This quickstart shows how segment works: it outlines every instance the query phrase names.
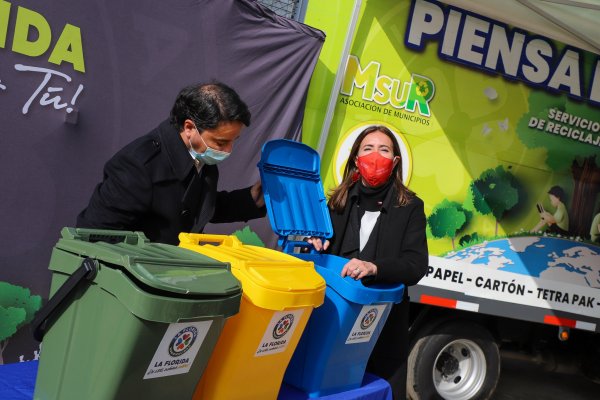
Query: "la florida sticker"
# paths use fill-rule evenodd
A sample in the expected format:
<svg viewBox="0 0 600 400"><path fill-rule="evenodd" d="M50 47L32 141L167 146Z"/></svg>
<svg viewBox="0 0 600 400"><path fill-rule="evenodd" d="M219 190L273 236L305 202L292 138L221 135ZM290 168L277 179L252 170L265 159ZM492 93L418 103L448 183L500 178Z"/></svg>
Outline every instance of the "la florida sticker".
<svg viewBox="0 0 600 400"><path fill-rule="evenodd" d="M298 310L275 312L256 351L255 356L264 356L285 351L290 341L304 311L304 309L298 309Z"/></svg>
<svg viewBox="0 0 600 400"><path fill-rule="evenodd" d="M388 305L364 305L362 308L346 340L345 344L350 344L361 343L370 341L371 338L376 329L379 322L387 306Z"/></svg>
<svg viewBox="0 0 600 400"><path fill-rule="evenodd" d="M188 373L213 321L211 320L203 321L182 323L173 323L169 325L164 335L144 376L144 379L149 379L180 374Z"/></svg>

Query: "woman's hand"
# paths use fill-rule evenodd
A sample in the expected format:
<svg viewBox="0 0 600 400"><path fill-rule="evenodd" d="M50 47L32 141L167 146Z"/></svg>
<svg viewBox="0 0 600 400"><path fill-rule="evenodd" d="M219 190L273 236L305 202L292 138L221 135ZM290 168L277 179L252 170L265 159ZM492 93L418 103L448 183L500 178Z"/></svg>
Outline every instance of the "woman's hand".
<svg viewBox="0 0 600 400"><path fill-rule="evenodd" d="M349 276L354 279L357 280L361 279L367 276L376 275L377 273L377 266L371 262L359 260L360 259L352 258L343 268L341 274L342 277Z"/></svg>
<svg viewBox="0 0 600 400"><path fill-rule="evenodd" d="M321 239L317 237L311 237L305 240L309 243L312 244L315 249L316 250L320 252L328 249L330 242L327 240L323 243Z"/></svg>

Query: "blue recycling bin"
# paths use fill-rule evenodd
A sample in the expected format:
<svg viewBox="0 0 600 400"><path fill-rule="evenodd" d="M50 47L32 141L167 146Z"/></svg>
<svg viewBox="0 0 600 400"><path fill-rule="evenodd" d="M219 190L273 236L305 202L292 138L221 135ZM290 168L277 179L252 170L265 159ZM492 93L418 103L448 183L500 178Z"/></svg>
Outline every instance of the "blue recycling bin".
<svg viewBox="0 0 600 400"><path fill-rule="evenodd" d="M325 279L327 285L324 304L313 311L284 376L284 382L301 390L313 398L355 389L361 386L368 360L393 305L402 301L404 290L404 284L367 286L349 277L341 278L341 271L348 259L333 255L310 253L297 253L298 248L307 247L308 243L294 239L298 236L312 236L326 239L334 235L320 176L320 160L317 152L303 144L287 140L273 140L263 146L259 167L267 209L272 228L279 236L279 244L285 252L314 263L316 271Z"/></svg>

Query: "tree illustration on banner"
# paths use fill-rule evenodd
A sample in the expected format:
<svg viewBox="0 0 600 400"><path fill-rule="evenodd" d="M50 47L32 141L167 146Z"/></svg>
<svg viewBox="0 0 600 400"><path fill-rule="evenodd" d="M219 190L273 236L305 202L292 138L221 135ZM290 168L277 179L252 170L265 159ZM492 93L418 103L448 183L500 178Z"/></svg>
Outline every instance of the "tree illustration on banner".
<svg viewBox="0 0 600 400"><path fill-rule="evenodd" d="M483 215L491 214L496 218L495 231L495 236L498 236L498 226L505 214L514 208L519 202L521 195L520 185L513 174L505 170L501 165L493 169L485 170L480 176L471 183L470 187L474 208Z"/></svg>
<svg viewBox="0 0 600 400"><path fill-rule="evenodd" d="M261 247L265 247L264 243L258 235L247 226L242 229L243 230L238 230L233 233L243 244L248 245L252 245Z"/></svg>
<svg viewBox="0 0 600 400"><path fill-rule="evenodd" d="M431 214L427 219L427 221L432 236L440 239L446 237L451 238L453 251L455 249L455 239L459 231L461 231L467 224L471 218L472 214L471 212L463 208L460 203L444 199L442 202L435 206Z"/></svg>
<svg viewBox="0 0 600 400"><path fill-rule="evenodd" d="M481 242L482 240L479 236L477 232L475 232L471 234L467 234L463 236L459 239L459 245L460 247L464 247L476 244Z"/></svg>
<svg viewBox="0 0 600 400"><path fill-rule="evenodd" d="M36 312L40 309L42 300L39 295L32 295L29 289L11 284L6 282L0 282L0 365L4 364L3 353L8 344L9 338L15 334L20 327L30 322L33 318Z"/></svg>

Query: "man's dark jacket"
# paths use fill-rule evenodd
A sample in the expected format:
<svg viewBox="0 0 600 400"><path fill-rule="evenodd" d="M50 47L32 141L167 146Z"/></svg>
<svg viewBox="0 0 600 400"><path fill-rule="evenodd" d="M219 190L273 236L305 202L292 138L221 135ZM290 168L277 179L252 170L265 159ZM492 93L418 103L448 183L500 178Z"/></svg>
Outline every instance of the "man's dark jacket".
<svg viewBox="0 0 600 400"><path fill-rule="evenodd" d="M111 158L105 165L103 181L97 185L88 205L77 217L77 227L142 231L151 241L177 245L179 232L201 232L208 221L216 223L243 221L264 216L267 209L257 207L248 188L227 192L217 192L218 170L215 165L204 165L198 174L194 162L177 129L166 120L149 133L128 144Z"/></svg>

